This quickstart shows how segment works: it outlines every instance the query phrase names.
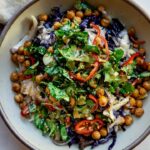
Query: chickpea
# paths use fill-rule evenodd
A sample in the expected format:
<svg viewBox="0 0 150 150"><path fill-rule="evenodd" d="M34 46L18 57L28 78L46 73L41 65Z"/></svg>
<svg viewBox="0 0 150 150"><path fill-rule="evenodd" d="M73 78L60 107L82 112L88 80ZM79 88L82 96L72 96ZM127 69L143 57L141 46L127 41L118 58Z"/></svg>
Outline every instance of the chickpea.
<svg viewBox="0 0 150 150"><path fill-rule="evenodd" d="M125 117L125 124L126 126L130 126L133 122L133 120L132 116L128 115L126 116Z"/></svg>
<svg viewBox="0 0 150 150"><path fill-rule="evenodd" d="M64 25L71 20L67 18L64 18L62 22L63 26Z"/></svg>
<svg viewBox="0 0 150 150"><path fill-rule="evenodd" d="M146 51L144 48L140 48L139 50L140 54L145 55Z"/></svg>
<svg viewBox="0 0 150 150"><path fill-rule="evenodd" d="M24 53L24 46L20 46L18 50L18 54L23 55Z"/></svg>
<svg viewBox="0 0 150 150"><path fill-rule="evenodd" d="M13 83L12 86L12 90L17 93L21 91L20 90L21 88L19 83Z"/></svg>
<svg viewBox="0 0 150 150"><path fill-rule="evenodd" d="M73 107L75 106L75 100L72 96L70 99L70 106Z"/></svg>
<svg viewBox="0 0 150 150"><path fill-rule="evenodd" d="M81 19L81 18L76 16L75 18L74 16L74 20L79 24L80 24L82 20Z"/></svg>
<svg viewBox="0 0 150 150"><path fill-rule="evenodd" d="M29 56L30 54L28 50L24 50L24 54L25 56Z"/></svg>
<svg viewBox="0 0 150 150"><path fill-rule="evenodd" d="M27 61L24 61L23 66L25 67L29 67L31 64L29 60L25 60Z"/></svg>
<svg viewBox="0 0 150 150"><path fill-rule="evenodd" d="M148 91L150 90L150 82L148 81L144 81L143 83L143 87Z"/></svg>
<svg viewBox="0 0 150 150"><path fill-rule="evenodd" d="M15 64L17 61L17 59L18 55L19 54L15 53L11 55L11 59Z"/></svg>
<svg viewBox="0 0 150 150"><path fill-rule="evenodd" d="M130 101L130 106L132 107L136 106L136 100L132 97L131 96L129 103Z"/></svg>
<svg viewBox="0 0 150 150"><path fill-rule="evenodd" d="M132 27L128 29L128 32L129 36L134 36L136 32L135 28L133 27Z"/></svg>
<svg viewBox="0 0 150 150"><path fill-rule="evenodd" d="M36 82L39 83L44 79L44 76L41 74L40 74L36 76L35 79Z"/></svg>
<svg viewBox="0 0 150 150"><path fill-rule="evenodd" d="M39 21L47 21L48 19L48 15L46 14L40 14L38 17Z"/></svg>
<svg viewBox="0 0 150 150"><path fill-rule="evenodd" d="M28 47L31 46L32 42L31 41L27 41L24 43L24 47Z"/></svg>
<svg viewBox="0 0 150 150"><path fill-rule="evenodd" d="M130 113L133 114L135 113L135 108L131 108L133 109L130 109Z"/></svg>
<svg viewBox="0 0 150 150"><path fill-rule="evenodd" d="M73 19L75 16L75 12L72 10L68 11L67 12L67 18L69 19Z"/></svg>
<svg viewBox="0 0 150 150"><path fill-rule="evenodd" d="M100 87L96 89L96 93L99 97L104 95L105 93L104 88Z"/></svg>
<svg viewBox="0 0 150 150"><path fill-rule="evenodd" d="M16 82L14 81L18 81L19 77L18 78L18 73L16 72L12 72L10 77L11 81Z"/></svg>
<svg viewBox="0 0 150 150"><path fill-rule="evenodd" d="M46 50L50 53L54 53L54 50L52 46L51 46Z"/></svg>
<svg viewBox="0 0 150 150"><path fill-rule="evenodd" d="M144 113L144 109L142 108L136 108L135 111L135 116L137 117L141 117Z"/></svg>
<svg viewBox="0 0 150 150"><path fill-rule="evenodd" d="M18 73L19 80L23 80L24 74L21 72Z"/></svg>
<svg viewBox="0 0 150 150"><path fill-rule="evenodd" d="M87 16L91 16L92 14L92 10L90 9L86 9L84 15Z"/></svg>
<svg viewBox="0 0 150 150"><path fill-rule="evenodd" d="M101 137L101 135L99 131L94 131L92 134L92 138L95 140L99 140Z"/></svg>
<svg viewBox="0 0 150 150"><path fill-rule="evenodd" d="M105 7L102 5L101 4L98 8L98 11L102 13L105 11Z"/></svg>
<svg viewBox="0 0 150 150"><path fill-rule="evenodd" d="M77 11L76 14L77 17L83 18L84 16L83 12L81 11Z"/></svg>
<svg viewBox="0 0 150 150"><path fill-rule="evenodd" d="M93 13L94 16L99 16L99 11L95 10Z"/></svg>
<svg viewBox="0 0 150 150"><path fill-rule="evenodd" d="M143 104L142 100L136 100L136 105L139 109L140 108L144 105Z"/></svg>
<svg viewBox="0 0 150 150"><path fill-rule="evenodd" d="M100 129L100 134L102 137L106 137L108 133L106 127L105 129L104 127Z"/></svg>
<svg viewBox="0 0 150 150"><path fill-rule="evenodd" d="M23 63L25 60L24 56L23 55L19 55L17 56L17 60L19 63Z"/></svg>
<svg viewBox="0 0 150 150"><path fill-rule="evenodd" d="M141 87L139 89L139 93L142 95L144 95L148 92L144 89L146 88Z"/></svg>
<svg viewBox="0 0 150 150"><path fill-rule="evenodd" d="M105 107L108 103L108 98L104 96L100 96L99 100L99 104L101 107Z"/></svg>
<svg viewBox="0 0 150 150"><path fill-rule="evenodd" d="M139 96L139 90L137 89L136 88L132 94L133 97L136 98Z"/></svg>
<svg viewBox="0 0 150 150"><path fill-rule="evenodd" d="M54 30L57 30L63 25L59 22L55 22L53 26Z"/></svg>
<svg viewBox="0 0 150 150"><path fill-rule="evenodd" d="M136 59L137 65L143 65L144 61L141 57L137 57Z"/></svg>
<svg viewBox="0 0 150 150"><path fill-rule="evenodd" d="M19 93L20 94L15 95L15 97L14 98L17 103L19 103L23 102L24 97L23 96L23 95Z"/></svg>
<svg viewBox="0 0 150 150"><path fill-rule="evenodd" d="M148 62L146 66L147 66L146 68L149 72L150 70L150 62Z"/></svg>
<svg viewBox="0 0 150 150"><path fill-rule="evenodd" d="M107 28L110 24L110 20L107 18L103 18L100 22L102 26Z"/></svg>

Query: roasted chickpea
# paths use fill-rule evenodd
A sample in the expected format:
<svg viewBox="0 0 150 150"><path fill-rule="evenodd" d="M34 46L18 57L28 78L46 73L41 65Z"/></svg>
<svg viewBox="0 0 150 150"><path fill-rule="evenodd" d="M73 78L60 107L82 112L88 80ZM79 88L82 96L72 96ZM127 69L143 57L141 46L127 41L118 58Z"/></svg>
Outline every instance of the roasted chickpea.
<svg viewBox="0 0 150 150"><path fill-rule="evenodd" d="M136 100L132 97L131 96L129 103L130 101L130 106L133 107L137 106L136 105Z"/></svg>
<svg viewBox="0 0 150 150"><path fill-rule="evenodd" d="M27 50L24 50L24 54L25 56L29 56L30 54L31 53Z"/></svg>
<svg viewBox="0 0 150 150"><path fill-rule="evenodd" d="M95 10L93 13L94 16L99 16L99 11Z"/></svg>
<svg viewBox="0 0 150 150"><path fill-rule="evenodd" d="M92 134L92 138L95 140L99 140L101 137L101 135L99 131L94 131Z"/></svg>
<svg viewBox="0 0 150 150"><path fill-rule="evenodd" d="M37 75L36 74L35 80L38 84L39 83L44 79L44 76L41 74Z"/></svg>
<svg viewBox="0 0 150 150"><path fill-rule="evenodd" d="M59 22L55 22L53 26L54 30L57 30L63 25Z"/></svg>
<svg viewBox="0 0 150 150"><path fill-rule="evenodd" d="M105 129L104 127L100 129L100 134L102 137L106 137L108 133L106 127Z"/></svg>
<svg viewBox="0 0 150 150"><path fill-rule="evenodd" d="M19 55L17 56L17 60L19 63L23 63L25 60L24 56L23 55Z"/></svg>
<svg viewBox="0 0 150 150"><path fill-rule="evenodd" d="M75 12L72 10L68 11L67 12L67 18L69 19L73 19L75 16Z"/></svg>
<svg viewBox="0 0 150 150"><path fill-rule="evenodd" d="M24 53L24 46L20 46L18 50L18 54L23 55Z"/></svg>
<svg viewBox="0 0 150 150"><path fill-rule="evenodd" d="M70 99L70 106L73 107L75 106L75 100L72 96Z"/></svg>
<svg viewBox="0 0 150 150"><path fill-rule="evenodd" d="M21 88L19 83L13 83L12 86L12 90L17 93L21 91L20 90Z"/></svg>
<svg viewBox="0 0 150 150"><path fill-rule="evenodd" d="M144 105L143 104L142 100L136 100L136 105L139 109L140 108Z"/></svg>
<svg viewBox="0 0 150 150"><path fill-rule="evenodd" d="M100 87L96 89L96 93L99 97L104 95L105 93L104 88L102 87Z"/></svg>
<svg viewBox="0 0 150 150"><path fill-rule="evenodd" d="M15 95L15 97L14 98L16 102L19 103L23 102L24 98L22 94L18 93L20 94Z"/></svg>
<svg viewBox="0 0 150 150"><path fill-rule="evenodd" d="M144 48L140 48L139 50L140 54L145 55L146 51Z"/></svg>
<svg viewBox="0 0 150 150"><path fill-rule="evenodd" d="M144 89L146 88L141 87L139 89L139 93L142 95L144 95L148 92Z"/></svg>
<svg viewBox="0 0 150 150"><path fill-rule="evenodd" d="M27 41L24 43L24 47L28 47L31 46L32 42L31 41Z"/></svg>
<svg viewBox="0 0 150 150"><path fill-rule="evenodd" d="M19 77L18 78L18 73L16 72L12 72L10 77L11 81L16 82L14 81L18 81Z"/></svg>
<svg viewBox="0 0 150 150"><path fill-rule="evenodd" d="M15 63L17 63L17 59L18 55L19 54L15 53L11 55L11 60Z"/></svg>
<svg viewBox="0 0 150 150"><path fill-rule="evenodd" d="M66 18L65 17L62 21L62 25L64 25L69 22L67 21L70 21L70 19Z"/></svg>
<svg viewBox="0 0 150 150"><path fill-rule="evenodd" d="M84 15L82 11L77 11L76 14L77 17L83 18Z"/></svg>
<svg viewBox="0 0 150 150"><path fill-rule="evenodd" d="M51 46L46 50L50 53L54 53L54 50L52 46Z"/></svg>
<svg viewBox="0 0 150 150"><path fill-rule="evenodd" d="M135 111L135 116L137 117L141 117L144 113L144 109L142 108L136 108Z"/></svg>
<svg viewBox="0 0 150 150"><path fill-rule="evenodd" d="M144 81L143 83L143 87L148 91L150 90L150 82L148 81Z"/></svg>
<svg viewBox="0 0 150 150"><path fill-rule="evenodd" d="M139 96L139 90L137 89L136 88L132 94L133 97L136 98Z"/></svg>
<svg viewBox="0 0 150 150"><path fill-rule="evenodd" d="M98 8L98 11L102 13L105 11L105 7L102 5L101 4Z"/></svg>
<svg viewBox="0 0 150 150"><path fill-rule="evenodd" d="M100 22L102 26L107 28L110 24L110 19L106 18L103 18Z"/></svg>
<svg viewBox="0 0 150 150"><path fill-rule="evenodd" d="M38 17L39 21L47 21L48 19L48 15L46 14L40 14Z"/></svg>
<svg viewBox="0 0 150 150"><path fill-rule="evenodd" d="M141 57L137 57L136 60L137 64L139 65L143 65L144 61Z"/></svg>
<svg viewBox="0 0 150 150"><path fill-rule="evenodd" d="M23 72L19 72L18 74L19 80L23 80L24 75Z"/></svg>
<svg viewBox="0 0 150 150"><path fill-rule="evenodd" d="M86 9L84 15L87 16L91 16L92 14L92 10L90 9Z"/></svg>
<svg viewBox="0 0 150 150"><path fill-rule="evenodd" d="M27 61L24 61L23 66L25 67L29 67L31 64L29 60L25 60Z"/></svg>
<svg viewBox="0 0 150 150"><path fill-rule="evenodd" d="M129 126L133 123L133 119L132 116L128 115L126 116L125 117L125 125Z"/></svg>
<svg viewBox="0 0 150 150"><path fill-rule="evenodd" d="M99 104L101 107L105 107L108 103L108 98L104 96L100 96L99 99Z"/></svg>
<svg viewBox="0 0 150 150"><path fill-rule="evenodd" d="M80 24L82 20L81 19L81 18L76 16L75 18L74 16L74 20L79 24Z"/></svg>
<svg viewBox="0 0 150 150"><path fill-rule="evenodd" d="M146 68L149 72L150 70L150 62L147 62L146 64Z"/></svg>
<svg viewBox="0 0 150 150"><path fill-rule="evenodd" d="M133 114L135 113L135 108L131 108L133 109L130 109L130 113Z"/></svg>

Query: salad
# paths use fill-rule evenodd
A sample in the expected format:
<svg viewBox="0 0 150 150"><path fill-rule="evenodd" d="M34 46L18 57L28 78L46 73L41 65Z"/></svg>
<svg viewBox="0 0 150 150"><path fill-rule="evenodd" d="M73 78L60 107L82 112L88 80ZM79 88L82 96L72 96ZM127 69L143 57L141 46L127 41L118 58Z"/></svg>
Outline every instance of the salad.
<svg viewBox="0 0 150 150"><path fill-rule="evenodd" d="M67 144L70 146L74 144L78 144L80 149L90 146L94 148L99 145L106 143L111 139L112 142L108 149L112 149L117 139L117 132L125 131L128 126L132 125L134 116L140 118L144 113L143 104L148 92L150 89L150 63L145 61L146 50L142 47L145 41L139 40L134 27L128 29L116 18L112 18L107 12L102 4L97 9L86 2L77 0L73 8L62 13L58 7L53 7L50 14L40 14L37 18L31 15L32 26L26 36L17 44L11 50L11 59L16 65L16 70L11 73L12 89L16 94L14 98L19 105L21 110L21 116L33 123L41 131L44 136L49 136L55 144L62 146Z"/></svg>

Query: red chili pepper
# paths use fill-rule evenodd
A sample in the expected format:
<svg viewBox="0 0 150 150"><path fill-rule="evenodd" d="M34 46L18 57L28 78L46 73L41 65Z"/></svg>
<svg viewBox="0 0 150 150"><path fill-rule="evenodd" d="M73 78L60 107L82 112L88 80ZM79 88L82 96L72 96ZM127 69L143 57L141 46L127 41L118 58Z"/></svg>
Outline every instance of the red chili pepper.
<svg viewBox="0 0 150 150"><path fill-rule="evenodd" d="M75 132L79 134L85 135L89 135L95 130L100 130L100 129L103 125L104 124L102 120L98 119L93 119L95 120L83 120L79 122L75 125Z"/></svg>
<svg viewBox="0 0 150 150"><path fill-rule="evenodd" d="M93 45L96 45L96 40L98 36L102 41L102 43L103 41L105 46L107 58L108 61L110 54L110 50L109 49L107 40L102 36L101 37L101 32L99 26L92 23L91 22L91 26L97 31L97 34L93 42Z"/></svg>
<svg viewBox="0 0 150 150"><path fill-rule="evenodd" d="M30 113L29 111L29 107L26 105L22 108L21 113L21 115L24 117L28 117Z"/></svg>
<svg viewBox="0 0 150 150"><path fill-rule="evenodd" d="M29 56L29 60L30 60L32 65L35 64L35 58L31 56Z"/></svg>
<svg viewBox="0 0 150 150"><path fill-rule="evenodd" d="M126 66L133 63L133 60L137 57L141 55L139 54L141 53L137 52L133 54L127 61L122 64L122 66Z"/></svg>
<svg viewBox="0 0 150 150"><path fill-rule="evenodd" d="M31 79L32 77L32 75L24 75L23 78L23 80Z"/></svg>
<svg viewBox="0 0 150 150"><path fill-rule="evenodd" d="M56 110L53 106L52 104L48 103L44 102L46 103L42 103L43 105L51 111L55 111Z"/></svg>
<svg viewBox="0 0 150 150"><path fill-rule="evenodd" d="M98 100L91 94L88 96L95 104L92 109L91 112L93 112L97 110L98 108Z"/></svg>
<svg viewBox="0 0 150 150"><path fill-rule="evenodd" d="M134 44L140 45L145 44L145 41L143 41L135 40L133 36L131 36L130 39Z"/></svg>
<svg viewBox="0 0 150 150"><path fill-rule="evenodd" d="M82 77L80 73L77 73L75 76L74 74L70 72L70 76L73 78L83 82L86 82L92 78L93 78L97 71L99 67L99 63L97 62L96 61L93 65L94 67L89 74L85 79Z"/></svg>

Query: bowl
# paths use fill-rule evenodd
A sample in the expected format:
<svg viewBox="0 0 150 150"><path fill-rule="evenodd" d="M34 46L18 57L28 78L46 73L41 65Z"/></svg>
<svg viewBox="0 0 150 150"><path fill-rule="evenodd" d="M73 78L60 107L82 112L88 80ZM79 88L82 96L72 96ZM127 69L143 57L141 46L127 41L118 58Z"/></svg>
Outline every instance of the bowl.
<svg viewBox="0 0 150 150"><path fill-rule="evenodd" d="M37 0L32 2L16 14L13 18L6 26L4 30L0 39L0 74L0 106L1 114L3 118L7 125L14 135L26 145L31 149L42 150L63 150L61 149L69 150L69 147L67 146L60 147L53 144L49 138L42 136L41 132L34 127L30 122L21 118L19 108L13 99L14 95L11 89L11 83L9 79L10 74L15 68L10 59L10 54L9 49L14 45L27 33L29 29L30 23L29 19L31 15L37 16L41 13L46 12L44 13L49 13L51 8L55 6L60 6L61 10L65 10L72 7L74 0L57 0L59 1L51 0ZM132 2L124 0L100 0L102 1L97 0L91 1L93 0L88 0L90 4L97 6L101 3L107 7L109 14L118 18L128 27L133 26L135 27L140 38L147 41L145 47L147 51L147 58L150 62L150 54L148 51L150 48L150 19L144 10L143 10L137 6ZM150 94L144 102L144 107L145 113L141 119L133 119L135 120L133 125L127 129L127 131L123 133L122 131L119 132L116 144L113 149L118 150L124 149L126 150L131 149L141 142L150 132L150 121L149 117L150 111L149 106L150 108ZM106 150L109 143L96 147L96 149ZM71 149L73 150L77 149L77 146L72 146Z"/></svg>

